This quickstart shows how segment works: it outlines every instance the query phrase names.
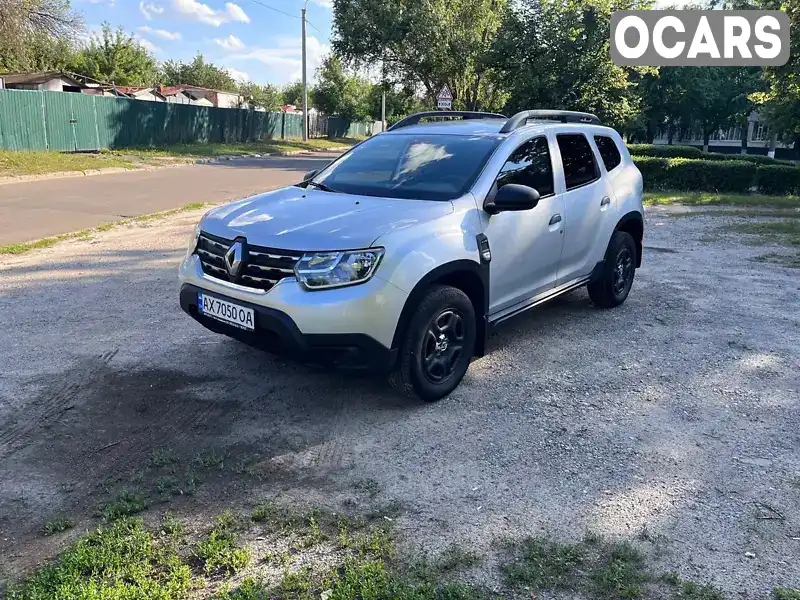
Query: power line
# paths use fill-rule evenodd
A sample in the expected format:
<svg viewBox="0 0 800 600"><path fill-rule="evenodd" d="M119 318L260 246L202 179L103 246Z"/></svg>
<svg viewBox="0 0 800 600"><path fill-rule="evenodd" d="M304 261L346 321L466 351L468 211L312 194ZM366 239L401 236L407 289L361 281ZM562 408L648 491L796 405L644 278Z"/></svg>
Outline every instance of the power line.
<svg viewBox="0 0 800 600"><path fill-rule="evenodd" d="M263 2L259 0L252 0L250 1L270 10L274 11L289 17L297 19L301 19L301 17L283 10L274 7ZM316 30L320 33L322 33L322 31L312 23L306 19L306 23Z"/></svg>

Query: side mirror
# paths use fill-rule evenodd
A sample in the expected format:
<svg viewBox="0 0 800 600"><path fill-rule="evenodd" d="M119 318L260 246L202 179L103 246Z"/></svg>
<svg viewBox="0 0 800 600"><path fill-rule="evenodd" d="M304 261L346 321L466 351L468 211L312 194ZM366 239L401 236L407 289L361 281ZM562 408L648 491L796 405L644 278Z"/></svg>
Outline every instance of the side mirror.
<svg viewBox="0 0 800 600"><path fill-rule="evenodd" d="M484 210L490 214L495 214L508 211L520 211L529 210L535 207L538 203L540 196L537 190L528 186L517 184L508 184L499 188L492 198L491 195L484 204Z"/></svg>
<svg viewBox="0 0 800 600"><path fill-rule="evenodd" d="M313 170L305 173L303 177L303 182L307 181L313 178L319 171L320 170Z"/></svg>

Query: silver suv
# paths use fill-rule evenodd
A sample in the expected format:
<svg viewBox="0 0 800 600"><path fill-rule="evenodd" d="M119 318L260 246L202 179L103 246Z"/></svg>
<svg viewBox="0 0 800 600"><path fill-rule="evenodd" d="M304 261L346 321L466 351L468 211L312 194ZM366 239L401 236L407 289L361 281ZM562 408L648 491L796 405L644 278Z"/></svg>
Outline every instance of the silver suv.
<svg viewBox="0 0 800 600"><path fill-rule="evenodd" d="M643 233L642 178L618 133L588 113L523 111L510 118L495 114L467 112L421 113L407 117L385 132L359 144L320 171L308 173L301 183L212 209L198 224L180 269L180 304L185 311L209 329L256 346L318 363L383 370L397 389L428 401L447 396L463 378L473 356L483 356L490 327L555 297L585 285L594 304L605 309L624 303L641 262ZM422 123L433 116L463 118Z"/></svg>

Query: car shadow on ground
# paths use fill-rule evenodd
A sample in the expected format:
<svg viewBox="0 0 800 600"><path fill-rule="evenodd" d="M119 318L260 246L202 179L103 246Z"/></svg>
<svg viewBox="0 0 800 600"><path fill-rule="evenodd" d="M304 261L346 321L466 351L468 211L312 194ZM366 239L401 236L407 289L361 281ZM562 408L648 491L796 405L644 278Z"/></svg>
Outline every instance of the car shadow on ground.
<svg viewBox="0 0 800 600"><path fill-rule="evenodd" d="M737 315L741 330L729 333L705 304L715 284L673 276L673 254L651 256L624 308L603 312L592 307L584 290L576 292L502 325L490 339L488 356L474 361L462 386L441 403L423 404L394 394L378 379L300 365L253 349L204 329L179 310L176 274L184 231L155 242L151 249L94 250L87 246L39 260L19 260L1 270L0 309L13 325L0 331L0 472L0 551L12 572L28 568L57 549L39 534L44 520L65 514L88 528L98 524L97 512L124 490L143 496L155 514L172 507L201 521L230 507L249 506L268 495L338 508L363 503L352 488L360 480L377 481L380 502L398 501L406 517L398 522L409 533L433 543L463 535L488 548L494 537L550 530L567 537L579 536L589 527L614 536L636 536L642 529L690 542L684 555L702 554L706 566L734 570L742 583L754 573L737 549L751 547L778 573L787 533L800 525L790 509L797 504L786 481L799 418L789 392L797 377L784 367L792 358L778 344L772 355L765 350L757 316ZM788 518L781 523L753 518L752 501L774 504ZM738 458L758 459L762 453L781 466L762 478ZM694 541L698 528L715 543L716 551ZM756 298L750 310L769 315L773 309ZM716 389L744 390L735 397ZM750 524L730 529L737 518Z"/></svg>

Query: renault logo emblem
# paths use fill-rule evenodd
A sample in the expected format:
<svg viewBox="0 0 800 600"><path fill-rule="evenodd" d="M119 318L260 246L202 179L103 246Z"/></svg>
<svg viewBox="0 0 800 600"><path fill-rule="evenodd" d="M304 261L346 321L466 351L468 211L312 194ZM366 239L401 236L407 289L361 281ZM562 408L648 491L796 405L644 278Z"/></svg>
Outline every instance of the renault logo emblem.
<svg viewBox="0 0 800 600"><path fill-rule="evenodd" d="M234 278L238 276L240 270L242 265L243 255L243 246L242 242L237 240L230 247L224 257L225 266L230 277Z"/></svg>

